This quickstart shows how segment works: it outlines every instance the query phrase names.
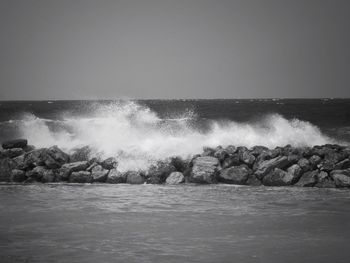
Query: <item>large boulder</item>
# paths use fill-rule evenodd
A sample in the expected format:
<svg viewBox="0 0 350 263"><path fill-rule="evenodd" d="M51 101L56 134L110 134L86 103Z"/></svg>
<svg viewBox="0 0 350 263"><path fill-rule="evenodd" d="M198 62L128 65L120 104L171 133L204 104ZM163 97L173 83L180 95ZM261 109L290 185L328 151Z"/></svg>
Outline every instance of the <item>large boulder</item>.
<svg viewBox="0 0 350 263"><path fill-rule="evenodd" d="M14 158L21 155L25 153L23 149L21 148L10 148L12 149L7 149L2 151L1 154L3 157Z"/></svg>
<svg viewBox="0 0 350 263"><path fill-rule="evenodd" d="M262 185L261 181L257 178L255 174L250 174L248 177L247 182L246 180L246 185L253 186L260 186Z"/></svg>
<svg viewBox="0 0 350 263"><path fill-rule="evenodd" d="M90 172L86 171L79 171L77 172L72 172L72 173L69 178L69 182L72 183L90 183L94 180L93 179Z"/></svg>
<svg viewBox="0 0 350 263"><path fill-rule="evenodd" d="M6 182L10 181L11 176L11 172L15 165L15 163L9 158L3 158L5 159L0 159L0 182Z"/></svg>
<svg viewBox="0 0 350 263"><path fill-rule="evenodd" d="M56 171L55 171L44 166L37 166L31 170L26 172L26 176L35 180L35 181L42 182L51 182L55 181L55 179Z"/></svg>
<svg viewBox="0 0 350 263"><path fill-rule="evenodd" d="M250 167L252 167L254 163L256 158L254 158L256 157L247 150L245 151L243 151L239 154L240 158L241 161L246 164Z"/></svg>
<svg viewBox="0 0 350 263"><path fill-rule="evenodd" d="M126 173L122 173L115 168L110 170L107 176L106 183L113 184L126 183L126 178L127 174Z"/></svg>
<svg viewBox="0 0 350 263"><path fill-rule="evenodd" d="M315 186L317 182L318 174L319 172L316 170L312 171L310 171L305 173L300 177L299 181L295 184L296 186L305 187L311 187Z"/></svg>
<svg viewBox="0 0 350 263"><path fill-rule="evenodd" d="M68 180L69 177L72 172L82 171L87 169L89 165L90 164L86 161L78 161L80 162L67 163L62 165L62 166L58 171L58 176L60 181L64 181Z"/></svg>
<svg viewBox="0 0 350 263"><path fill-rule="evenodd" d="M232 166L239 166L241 163L240 159L240 155L237 153L233 153L233 154L226 158L222 161L222 168L228 168Z"/></svg>
<svg viewBox="0 0 350 263"><path fill-rule="evenodd" d="M92 153L92 149L88 146L83 146L85 147L77 148L73 149L71 153L70 158L71 162L88 161L90 158Z"/></svg>
<svg viewBox="0 0 350 263"><path fill-rule="evenodd" d="M166 184L174 185L183 183L185 182L185 178L183 174L180 172L173 172L167 177L166 182Z"/></svg>
<svg viewBox="0 0 350 263"><path fill-rule="evenodd" d="M24 159L25 164L29 167L38 166L46 166L51 169L59 168L64 164L69 162L69 155L65 153L60 149L56 146L53 146L49 148L43 148L34 150L25 154Z"/></svg>
<svg viewBox="0 0 350 263"><path fill-rule="evenodd" d="M146 177L146 182L152 184L159 184L164 183L166 179L172 172L176 171L176 169L171 163L165 162L159 162L156 164L151 166L147 172Z"/></svg>
<svg viewBox="0 0 350 263"><path fill-rule="evenodd" d="M322 188L334 188L335 186L335 184L331 177L329 176L327 172L323 171L322 171L318 173L317 178L317 185L316 183L315 187Z"/></svg>
<svg viewBox="0 0 350 263"><path fill-rule="evenodd" d="M218 180L216 179L219 169L220 164L218 159L214 157L206 156L204 157L200 157L196 158L193 162L192 172L191 173L190 180L195 183L200 183L207 184L214 183Z"/></svg>
<svg viewBox="0 0 350 263"><path fill-rule="evenodd" d="M229 155L225 149L221 149L217 150L214 154L214 157L218 159L219 159L220 162L222 162L225 158L229 156Z"/></svg>
<svg viewBox="0 0 350 263"><path fill-rule="evenodd" d="M109 171L110 170L104 169L101 165L97 165L93 167L91 171L91 175L93 179L93 182L97 182L104 183L106 181Z"/></svg>
<svg viewBox="0 0 350 263"><path fill-rule="evenodd" d="M118 164L118 162L115 157L111 157L109 158L108 158L102 161L100 164L104 169L110 170L116 168L117 168Z"/></svg>
<svg viewBox="0 0 350 263"><path fill-rule="evenodd" d="M186 160L178 156L171 158L170 163L175 167L176 171L178 171L184 173L189 167L189 160Z"/></svg>
<svg viewBox="0 0 350 263"><path fill-rule="evenodd" d="M299 165L303 173L304 173L311 170L312 168L312 166L309 160L305 158L301 158L298 162L297 164Z"/></svg>
<svg viewBox="0 0 350 263"><path fill-rule="evenodd" d="M129 171L127 172L126 173L126 183L131 184L143 184L145 181L145 179L141 172L137 171Z"/></svg>
<svg viewBox="0 0 350 263"><path fill-rule="evenodd" d="M344 160L339 162L336 164L335 165L334 170L341 170L350 168L350 161L348 158Z"/></svg>
<svg viewBox="0 0 350 263"><path fill-rule="evenodd" d="M17 140L12 140L6 141L2 143L2 148L5 149L19 148L23 148L27 146L27 140L23 139L15 139Z"/></svg>
<svg viewBox="0 0 350 263"><path fill-rule="evenodd" d="M255 172L256 176L261 180L266 174L270 173L273 169L277 168L282 169L289 165L289 162L287 157L285 156L278 156L278 157L268 160L266 160L260 163L260 164Z"/></svg>
<svg viewBox="0 0 350 263"><path fill-rule="evenodd" d="M300 167L297 165L293 166L292 165L288 171L281 170L283 169L276 168L268 174L263 178L263 184L269 186L285 186L292 185L298 179L301 171Z"/></svg>
<svg viewBox="0 0 350 263"><path fill-rule="evenodd" d="M247 181L249 176L252 172L246 165L242 165L240 166L236 166L221 170L218 176L218 180L225 183L232 184L244 185Z"/></svg>
<svg viewBox="0 0 350 263"><path fill-rule="evenodd" d="M350 169L347 169L343 170L335 170L330 173L330 175L334 181L336 186L337 187L342 188L346 187L349 188L350 186Z"/></svg>
<svg viewBox="0 0 350 263"><path fill-rule="evenodd" d="M24 182L27 178L24 171L16 169L13 169L11 172L11 181L14 182Z"/></svg>

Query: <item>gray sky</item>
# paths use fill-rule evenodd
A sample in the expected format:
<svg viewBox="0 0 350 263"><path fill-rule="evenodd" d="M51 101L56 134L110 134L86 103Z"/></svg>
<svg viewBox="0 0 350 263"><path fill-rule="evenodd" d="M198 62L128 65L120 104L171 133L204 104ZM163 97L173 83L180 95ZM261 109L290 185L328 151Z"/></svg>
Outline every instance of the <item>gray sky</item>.
<svg viewBox="0 0 350 263"><path fill-rule="evenodd" d="M0 0L0 100L17 99L104 99L125 98L242 98L297 97L350 97L350 1L322 0L230 0L127 0L123 1L85 0Z"/></svg>

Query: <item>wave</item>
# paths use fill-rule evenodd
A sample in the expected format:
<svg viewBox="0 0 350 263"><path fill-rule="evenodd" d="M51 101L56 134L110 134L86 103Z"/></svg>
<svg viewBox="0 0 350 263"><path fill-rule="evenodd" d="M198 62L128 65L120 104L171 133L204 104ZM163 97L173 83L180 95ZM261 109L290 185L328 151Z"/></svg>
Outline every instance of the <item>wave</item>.
<svg viewBox="0 0 350 263"><path fill-rule="evenodd" d="M103 157L116 156L120 161L120 170L135 168L144 168L150 165L153 161L173 156L187 157L200 152L204 146L215 147L219 145L224 146L233 145L251 147L255 145L261 145L269 147L282 146L289 144L293 146L308 146L319 145L336 142L322 133L319 128L309 122L296 119L289 120L278 114L267 115L258 121L242 123L232 121L202 120L193 112L188 111L161 119L152 109L130 102L120 102L105 106L96 106L93 112L87 116L71 117L67 112L56 121L39 118L32 114L27 114L23 117L19 128L21 136L28 139L30 143L38 147L45 147L57 145L68 152L76 147L88 145ZM205 129L198 123L205 122Z"/></svg>

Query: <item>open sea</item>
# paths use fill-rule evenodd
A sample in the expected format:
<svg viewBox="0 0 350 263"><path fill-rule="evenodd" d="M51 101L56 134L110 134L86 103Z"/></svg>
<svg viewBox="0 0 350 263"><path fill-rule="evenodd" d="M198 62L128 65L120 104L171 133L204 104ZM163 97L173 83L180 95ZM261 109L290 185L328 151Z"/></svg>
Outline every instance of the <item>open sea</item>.
<svg viewBox="0 0 350 263"><path fill-rule="evenodd" d="M1 184L0 189L0 262L214 262L350 262L350 190L285 187L254 187L223 185L186 185L174 186L152 185L109 185L97 184L87 185L47 184L19 185ZM145 169L156 160L172 156L188 157L202 151L203 146L233 145L250 147L256 145L272 147L290 144L294 146L310 146L331 143L350 145L350 99L269 99L265 100L148 100L134 101L0 101L0 141L15 138L24 138L37 147L58 146L68 152L76 147L89 145L101 156L119 158L119 170Z"/></svg>

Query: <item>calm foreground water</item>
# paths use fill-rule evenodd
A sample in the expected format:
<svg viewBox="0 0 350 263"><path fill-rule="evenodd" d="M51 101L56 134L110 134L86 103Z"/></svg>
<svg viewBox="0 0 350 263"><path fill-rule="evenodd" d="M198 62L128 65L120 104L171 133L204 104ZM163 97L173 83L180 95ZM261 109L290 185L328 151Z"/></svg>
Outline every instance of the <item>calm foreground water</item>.
<svg viewBox="0 0 350 263"><path fill-rule="evenodd" d="M194 186L124 185L0 185L0 262L187 262L349 262L350 254L350 194L349 190L298 188L243 187L224 185Z"/></svg>

